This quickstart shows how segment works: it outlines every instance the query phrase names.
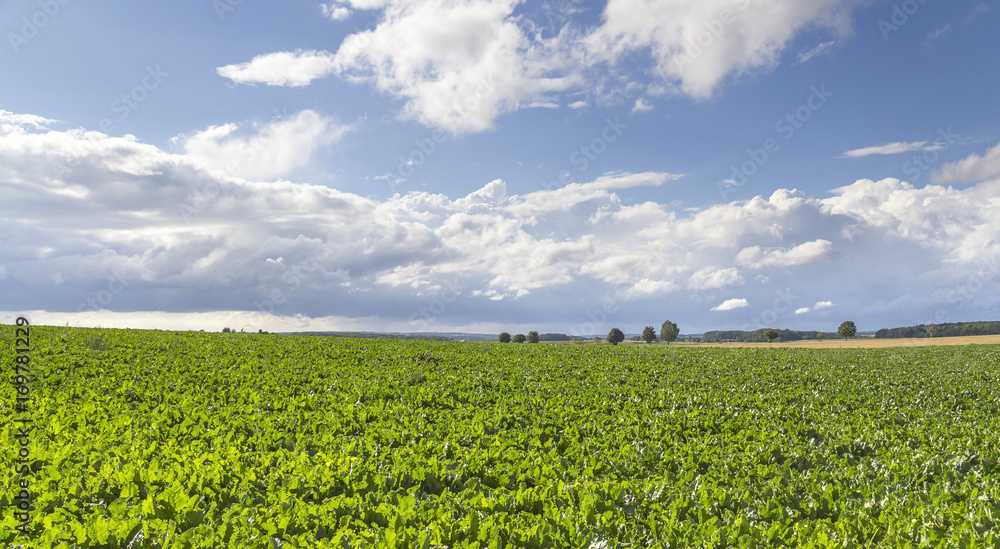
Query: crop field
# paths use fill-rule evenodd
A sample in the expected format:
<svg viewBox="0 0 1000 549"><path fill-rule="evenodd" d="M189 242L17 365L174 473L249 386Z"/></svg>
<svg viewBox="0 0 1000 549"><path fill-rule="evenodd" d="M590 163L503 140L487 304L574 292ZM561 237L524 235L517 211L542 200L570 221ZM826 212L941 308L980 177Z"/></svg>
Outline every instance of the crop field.
<svg viewBox="0 0 1000 549"><path fill-rule="evenodd" d="M18 475L17 391L9 380L0 389L3 482L0 542L12 547L397 547L402 548L643 547L1000 547L1000 347L988 345L889 349L685 348L674 346L586 346L367 340L261 335L31 327L30 465ZM14 327L4 326L2 364L7 379L16 369ZM31 487L31 516L24 533L14 512L22 481Z"/></svg>

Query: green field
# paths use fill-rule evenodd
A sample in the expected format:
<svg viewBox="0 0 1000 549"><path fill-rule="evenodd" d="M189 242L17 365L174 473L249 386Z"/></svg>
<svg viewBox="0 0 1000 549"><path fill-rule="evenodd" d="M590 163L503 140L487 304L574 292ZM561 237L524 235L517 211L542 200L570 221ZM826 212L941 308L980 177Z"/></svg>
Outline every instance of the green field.
<svg viewBox="0 0 1000 549"><path fill-rule="evenodd" d="M32 332L31 489L35 497L30 535L19 534L12 507L20 478L13 474L17 453L14 386L9 378L1 387L3 514L0 543L39 547L779 547L1000 547L1000 408L1000 346L879 349L682 348L662 346L594 346L463 343L34 327ZM3 326L3 372L14 373L14 328Z"/></svg>

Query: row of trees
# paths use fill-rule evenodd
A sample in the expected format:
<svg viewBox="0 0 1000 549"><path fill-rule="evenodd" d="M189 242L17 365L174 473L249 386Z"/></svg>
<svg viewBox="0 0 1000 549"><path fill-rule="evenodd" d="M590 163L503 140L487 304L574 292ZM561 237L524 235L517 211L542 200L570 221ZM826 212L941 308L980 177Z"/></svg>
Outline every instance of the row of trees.
<svg viewBox="0 0 1000 549"><path fill-rule="evenodd" d="M645 327L642 334L642 339L647 343L652 343L658 340L666 341L668 344L676 340L679 334L679 330L677 324L668 320L662 323L658 339L656 332L652 326ZM537 331L530 331L526 336L523 334L517 334L513 336L507 332L503 332L498 335L498 341L501 343L538 343L541 339ZM605 339L614 346L626 339L624 334L619 328L613 328ZM571 340L567 335L563 338L558 338L548 337L547 340ZM561 334L545 334L548 336L563 335Z"/></svg>
<svg viewBox="0 0 1000 549"><path fill-rule="evenodd" d="M837 335L846 339L851 337L855 337L857 333L857 327L853 321L844 321L838 328ZM769 344L779 337L779 331L772 329L765 329L764 335L768 340ZM816 338L821 340L825 338L824 333L820 332L816 334Z"/></svg>
<svg viewBox="0 0 1000 549"><path fill-rule="evenodd" d="M662 323L658 336L653 326L645 326L640 338L648 344L663 340L668 344L678 339L679 329L676 323L667 320ZM508 332L499 333L498 340L502 343L536 343L540 341L538 332L532 330L528 335L518 334L512 337ZM847 338L856 336L857 330L854 321L845 321L839 327L837 333L839 337ZM606 342L616 345L624 341L626 336L619 328L612 328L606 338ZM764 329L761 334L770 342L784 336L784 332L799 334L798 332L780 331L773 329ZM820 332L813 335L817 339L823 339L824 334ZM746 332L738 332L741 337Z"/></svg>
<svg viewBox="0 0 1000 549"><path fill-rule="evenodd" d="M540 339L537 331L530 331L526 337L524 334L517 334L512 337L509 333L503 332L499 334L498 339L500 343L509 343L513 341L515 343L539 343Z"/></svg>
<svg viewBox="0 0 1000 549"><path fill-rule="evenodd" d="M245 329L241 329L240 332L238 332L234 329L232 329L228 327L224 327L222 331L224 333L242 333L246 333ZM258 334L270 334L270 332L267 332L261 329L259 329Z"/></svg>
<svg viewBox="0 0 1000 549"><path fill-rule="evenodd" d="M656 332L653 326L646 326L641 334L641 338L645 343L650 344L660 340L670 343L676 340L679 334L679 329L676 323L666 320L661 326L658 338ZM607 341L613 345L616 345L625 339L624 333L619 328L613 328L607 337Z"/></svg>

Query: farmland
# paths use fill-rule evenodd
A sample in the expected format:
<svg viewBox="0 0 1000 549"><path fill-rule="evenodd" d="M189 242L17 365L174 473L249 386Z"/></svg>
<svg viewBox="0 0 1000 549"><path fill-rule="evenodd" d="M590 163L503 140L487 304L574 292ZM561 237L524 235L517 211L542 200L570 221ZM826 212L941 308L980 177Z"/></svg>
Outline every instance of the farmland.
<svg viewBox="0 0 1000 549"><path fill-rule="evenodd" d="M628 547L1000 547L1000 433L1000 346L859 349L813 349L461 343L35 327L32 332L32 488L35 508L29 536L18 534L10 508L20 476L3 475L1 542L42 547ZM0 466L12 473L16 454L13 384L6 382L0 395L4 430ZM14 372L12 328L4 326L3 370Z"/></svg>

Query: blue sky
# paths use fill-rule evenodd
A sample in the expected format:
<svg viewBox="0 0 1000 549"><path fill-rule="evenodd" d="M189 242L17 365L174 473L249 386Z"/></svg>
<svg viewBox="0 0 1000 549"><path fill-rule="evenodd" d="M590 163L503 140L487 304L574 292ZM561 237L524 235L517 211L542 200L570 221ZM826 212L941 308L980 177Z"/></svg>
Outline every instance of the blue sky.
<svg viewBox="0 0 1000 549"><path fill-rule="evenodd" d="M0 321L28 312L35 323L197 329L337 329L352 330L605 333L615 326L632 333L671 318L685 332L766 327L831 330L852 318L862 329L1000 317L1000 131L999 2L785 0L780 2L643 0L535 2L471 0L362 0L262 3L223 0L181 4L18 0L0 5L0 253Z"/></svg>

